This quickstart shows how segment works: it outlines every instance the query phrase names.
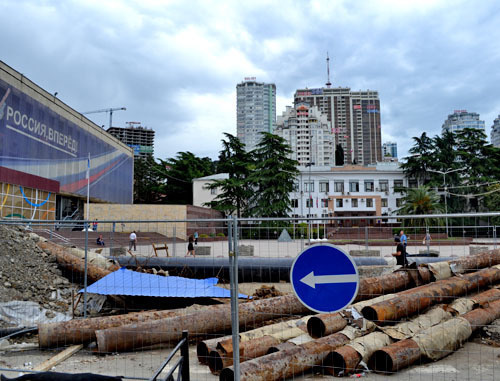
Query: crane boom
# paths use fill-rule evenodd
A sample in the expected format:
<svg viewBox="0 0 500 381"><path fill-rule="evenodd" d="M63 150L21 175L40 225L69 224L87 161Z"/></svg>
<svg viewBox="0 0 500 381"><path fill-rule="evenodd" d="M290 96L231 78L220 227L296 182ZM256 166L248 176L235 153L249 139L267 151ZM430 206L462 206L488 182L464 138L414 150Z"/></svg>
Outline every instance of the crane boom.
<svg viewBox="0 0 500 381"><path fill-rule="evenodd" d="M101 113L105 112L110 114L110 119L109 128L113 127L112 126L112 117L113 111L123 110L127 110L126 109L125 107L121 107L117 108L111 108L96 110L85 112L81 113L84 115L86 114Z"/></svg>

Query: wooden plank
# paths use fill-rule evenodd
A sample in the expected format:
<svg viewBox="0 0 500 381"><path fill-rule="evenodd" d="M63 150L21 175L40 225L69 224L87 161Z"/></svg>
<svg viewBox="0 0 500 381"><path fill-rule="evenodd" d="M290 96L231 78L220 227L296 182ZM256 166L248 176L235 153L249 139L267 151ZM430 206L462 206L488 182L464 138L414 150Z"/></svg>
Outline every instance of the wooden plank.
<svg viewBox="0 0 500 381"><path fill-rule="evenodd" d="M48 371L55 366L59 364L83 348L83 343L78 345L74 345L67 348L63 351L34 367L33 370L38 371Z"/></svg>

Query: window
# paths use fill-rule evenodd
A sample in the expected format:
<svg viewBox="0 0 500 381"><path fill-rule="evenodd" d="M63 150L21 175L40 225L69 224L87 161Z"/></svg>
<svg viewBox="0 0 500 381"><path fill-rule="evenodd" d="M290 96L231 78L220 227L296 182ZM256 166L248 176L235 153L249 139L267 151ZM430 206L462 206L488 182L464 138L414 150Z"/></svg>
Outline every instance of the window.
<svg viewBox="0 0 500 381"><path fill-rule="evenodd" d="M401 207L402 205L402 200L401 198L397 198L396 201L396 205L397 207Z"/></svg>
<svg viewBox="0 0 500 381"><path fill-rule="evenodd" d="M396 192L400 190L403 186L403 180L394 180L394 188Z"/></svg>
<svg viewBox="0 0 500 381"><path fill-rule="evenodd" d="M389 190L389 187L388 180L380 180L379 183L380 191L384 192Z"/></svg>
<svg viewBox="0 0 500 381"><path fill-rule="evenodd" d="M358 207L358 199L352 199L351 202L352 207L356 207L354 208Z"/></svg>
<svg viewBox="0 0 500 381"><path fill-rule="evenodd" d="M320 183L319 181L320 192L325 192L325 193L329 192L329 182L325 181L321 181Z"/></svg>
<svg viewBox="0 0 500 381"><path fill-rule="evenodd" d="M314 192L314 182L305 182L304 185L304 191L307 192Z"/></svg>
<svg viewBox="0 0 500 381"><path fill-rule="evenodd" d="M293 186L292 191L295 192L299 192L299 185L298 183L294 183Z"/></svg>
<svg viewBox="0 0 500 381"><path fill-rule="evenodd" d="M386 198L382 198L381 201L381 206L384 207L388 207L388 199Z"/></svg>
<svg viewBox="0 0 500 381"><path fill-rule="evenodd" d="M336 207L343 207L343 199L336 199Z"/></svg>
<svg viewBox="0 0 500 381"><path fill-rule="evenodd" d="M364 182L365 192L373 192L374 190L374 181L372 180L365 180Z"/></svg>
<svg viewBox="0 0 500 381"><path fill-rule="evenodd" d="M298 199L291 199L291 204L292 208L298 208Z"/></svg>
<svg viewBox="0 0 500 381"><path fill-rule="evenodd" d="M217 195L217 188L212 188L210 191L211 195Z"/></svg>
<svg viewBox="0 0 500 381"><path fill-rule="evenodd" d="M359 192L359 182L357 181L350 181L349 184L349 191L352 192Z"/></svg>
<svg viewBox="0 0 500 381"><path fill-rule="evenodd" d="M313 207L313 200L311 198L307 198L309 199L306 199L306 207L308 208Z"/></svg>
<svg viewBox="0 0 500 381"><path fill-rule="evenodd" d="M373 199L371 198L367 198L366 201L366 206L369 207L373 207Z"/></svg>
<svg viewBox="0 0 500 381"><path fill-rule="evenodd" d="M335 192L344 192L344 182L342 181L336 181L335 180L334 185Z"/></svg>
<svg viewBox="0 0 500 381"><path fill-rule="evenodd" d="M408 184L409 187L412 188L417 188L418 186L417 180L415 179L409 179Z"/></svg>
<svg viewBox="0 0 500 381"><path fill-rule="evenodd" d="M328 199L321 199L321 207L323 208L327 208L328 206Z"/></svg>

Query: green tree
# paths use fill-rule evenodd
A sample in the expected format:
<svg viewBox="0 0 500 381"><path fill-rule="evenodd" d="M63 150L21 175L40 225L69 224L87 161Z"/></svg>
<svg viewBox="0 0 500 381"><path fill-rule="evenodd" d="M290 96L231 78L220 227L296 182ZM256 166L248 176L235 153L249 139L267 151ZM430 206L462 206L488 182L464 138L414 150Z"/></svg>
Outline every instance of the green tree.
<svg viewBox="0 0 500 381"><path fill-rule="evenodd" d="M427 178L429 175L428 169L431 168L435 159L434 155L435 149L434 142L424 131L420 137L413 137L414 142L414 146L410 148L409 152L411 155L405 158L401 166L407 178L413 178L417 180L418 184L422 185L426 183Z"/></svg>
<svg viewBox="0 0 500 381"><path fill-rule="evenodd" d="M218 172L228 173L228 179L216 180L207 187L210 189L219 189L221 191L214 200L206 204L208 206L222 212L227 216L235 212L239 218L247 207L252 191L248 179L250 175L253 161L250 154L246 152L244 144L236 137L225 132L226 140L222 140L223 148L219 153Z"/></svg>
<svg viewBox="0 0 500 381"><path fill-rule="evenodd" d="M178 152L176 158L170 158L164 161L160 159L161 167L161 174L166 180L165 192L167 204L192 204L193 200L192 179L212 175L215 171L215 165L209 157L200 158L190 152Z"/></svg>
<svg viewBox="0 0 500 381"><path fill-rule="evenodd" d="M439 195L435 192L431 190L426 186L421 186L417 188L409 188L402 200L403 204L397 211L398 214L403 215L414 215L437 214L441 213L445 210L442 204L441 204ZM412 225L423 225L431 221L427 220L420 219L410 220Z"/></svg>
<svg viewBox="0 0 500 381"><path fill-rule="evenodd" d="M495 184L488 187L484 196L484 202L485 206L489 212L500 212L500 184ZM500 225L500 216L498 217L493 217L490 222L495 225Z"/></svg>
<svg viewBox="0 0 500 381"><path fill-rule="evenodd" d="M273 217L287 217L291 209L289 195L293 188L295 179L299 172L297 168L298 162L289 158L292 152L290 148L286 143L284 139L276 135L269 133L262 133L262 138L256 149L252 152L255 163L255 169L248 178L254 191L250 201L250 213L252 216Z"/></svg>
<svg viewBox="0 0 500 381"><path fill-rule="evenodd" d="M164 177L161 175L162 171L161 166L155 161L153 157L148 156L147 158L134 160L134 203L145 204L152 204L163 203L165 200L165 184Z"/></svg>

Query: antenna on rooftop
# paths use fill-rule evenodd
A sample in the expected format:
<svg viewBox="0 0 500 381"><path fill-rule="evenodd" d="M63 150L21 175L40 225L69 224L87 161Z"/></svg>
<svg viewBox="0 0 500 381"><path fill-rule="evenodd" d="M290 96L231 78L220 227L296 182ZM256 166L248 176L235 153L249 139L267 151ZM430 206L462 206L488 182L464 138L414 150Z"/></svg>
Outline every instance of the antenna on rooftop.
<svg viewBox="0 0 500 381"><path fill-rule="evenodd" d="M328 53L327 51L327 60L326 58L327 64L327 81L326 85L328 89L329 88L331 87L330 76L330 69L329 60L330 62Z"/></svg>

